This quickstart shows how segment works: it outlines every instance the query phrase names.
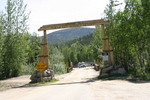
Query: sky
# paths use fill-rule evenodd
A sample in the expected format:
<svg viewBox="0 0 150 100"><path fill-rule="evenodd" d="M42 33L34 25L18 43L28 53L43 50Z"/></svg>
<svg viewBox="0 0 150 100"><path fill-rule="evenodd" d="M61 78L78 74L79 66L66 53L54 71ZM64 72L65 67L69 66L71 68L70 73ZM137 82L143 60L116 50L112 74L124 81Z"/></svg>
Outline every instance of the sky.
<svg viewBox="0 0 150 100"><path fill-rule="evenodd" d="M43 32L38 32L38 30L41 26L49 24L54 24L71 22L82 21L99 19L103 18L103 12L106 6L109 2L109 0L24 0L24 4L27 4L27 8L26 13L28 12L32 12L31 13L28 20L29 28L30 28L29 31L31 33L35 32L40 36L44 35L43 34ZM0 0L0 11L2 10L4 11L5 9L7 0ZM49 33L57 30L51 30L47 32ZM123 0L118 0L121 2L123 2Z"/></svg>

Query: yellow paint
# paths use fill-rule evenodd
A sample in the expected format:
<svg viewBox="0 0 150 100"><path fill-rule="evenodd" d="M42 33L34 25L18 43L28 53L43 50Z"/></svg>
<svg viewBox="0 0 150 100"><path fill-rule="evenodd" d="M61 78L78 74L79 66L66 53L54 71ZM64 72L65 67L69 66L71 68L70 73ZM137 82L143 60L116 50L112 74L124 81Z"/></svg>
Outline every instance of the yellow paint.
<svg viewBox="0 0 150 100"><path fill-rule="evenodd" d="M34 67L37 68L41 73L46 67L46 65L41 61L39 61L37 65Z"/></svg>
<svg viewBox="0 0 150 100"><path fill-rule="evenodd" d="M69 62L66 62L66 66L68 69L69 65Z"/></svg>
<svg viewBox="0 0 150 100"><path fill-rule="evenodd" d="M100 60L98 59L96 59L96 62L99 66L100 64Z"/></svg>

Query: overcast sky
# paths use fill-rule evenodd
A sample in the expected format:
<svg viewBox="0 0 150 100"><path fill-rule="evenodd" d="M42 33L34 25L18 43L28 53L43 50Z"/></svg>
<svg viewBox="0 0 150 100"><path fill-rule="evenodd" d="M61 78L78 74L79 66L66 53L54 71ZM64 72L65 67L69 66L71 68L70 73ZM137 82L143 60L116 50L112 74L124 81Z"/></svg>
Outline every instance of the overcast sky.
<svg viewBox="0 0 150 100"><path fill-rule="evenodd" d="M27 12L31 11L31 13L29 17L28 23L30 28L29 32L31 33L35 32L39 34L39 35L43 35L42 32L39 32L37 31L41 26L49 24L54 24L70 22L81 21L92 20L96 19L100 19L103 17L103 13L104 9L109 2L109 0L24 0L24 4L27 4ZM6 7L6 4L7 0L0 0L0 10L4 10L4 7ZM121 2L123 2L123 0L118 0ZM48 32L52 32L53 30L52 31L48 31Z"/></svg>

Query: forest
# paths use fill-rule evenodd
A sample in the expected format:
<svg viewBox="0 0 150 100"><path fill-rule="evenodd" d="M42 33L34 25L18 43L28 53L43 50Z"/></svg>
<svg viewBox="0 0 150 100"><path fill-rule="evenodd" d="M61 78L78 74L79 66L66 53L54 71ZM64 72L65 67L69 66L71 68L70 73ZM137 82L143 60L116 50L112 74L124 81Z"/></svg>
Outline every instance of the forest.
<svg viewBox="0 0 150 100"><path fill-rule="evenodd" d="M109 22L110 25L105 26L105 34L108 36L110 45L111 45L114 51L114 55L115 65L120 65L125 68L128 73L132 73L134 75L139 75L144 77L150 80L150 19L150 0L125 0L125 4L124 9L118 9L117 7L123 5L120 3L118 3L118 0L109 0L109 4L105 7L104 14L104 20ZM30 15L30 11L26 13L26 9L27 5L24 5L23 0L7 0L6 11L1 11L0 14L0 57L0 78L5 78L17 76L27 74L32 74L35 69L34 66L38 61L37 56L40 52L40 48L39 44L40 44L42 40L36 33L32 33L32 36L28 31L29 28L27 24L27 21ZM93 62L98 58L102 64L102 51L101 28L100 26L96 26L92 34L84 37L63 43L64 44L58 43L49 46L49 57L50 69L55 70L56 74L66 73L66 67L65 62L72 62L73 65L83 61L86 62Z"/></svg>
<svg viewBox="0 0 150 100"><path fill-rule="evenodd" d="M6 78L13 77L26 74L30 74L33 72L34 68L34 66L37 62L37 54L39 53L40 49L39 44L41 40L36 33L34 33L31 35L28 31L29 28L27 23L30 13L31 12L27 12L26 14L26 9L27 5L24 5L24 4L23 0L7 0L7 5L5 9L5 11L0 11L0 53L0 77L1 79Z"/></svg>
<svg viewBox="0 0 150 100"><path fill-rule="evenodd" d="M52 43L56 41L61 41L59 40L66 42L64 41L72 40L85 36L92 33L94 29L94 28L79 27L74 27L76 28L69 28L63 29L49 33L47 35L47 39L49 43Z"/></svg>

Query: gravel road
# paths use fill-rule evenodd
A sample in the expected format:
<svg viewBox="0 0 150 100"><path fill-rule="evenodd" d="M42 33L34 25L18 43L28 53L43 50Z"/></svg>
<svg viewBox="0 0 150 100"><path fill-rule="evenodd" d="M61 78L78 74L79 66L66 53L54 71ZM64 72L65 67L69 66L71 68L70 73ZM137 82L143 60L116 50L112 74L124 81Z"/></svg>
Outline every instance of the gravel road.
<svg viewBox="0 0 150 100"><path fill-rule="evenodd" d="M99 72L94 70L93 67L89 67L85 68L76 68L70 73L62 75L56 76L56 78L60 80L54 83L47 84L44 86L32 87L28 87L24 85L30 83L29 76L24 76L1 81L0 82L5 82L13 85L11 89L0 91L0 100L149 100L150 98L150 82L131 82L123 80L97 80L96 77L98 76Z"/></svg>

